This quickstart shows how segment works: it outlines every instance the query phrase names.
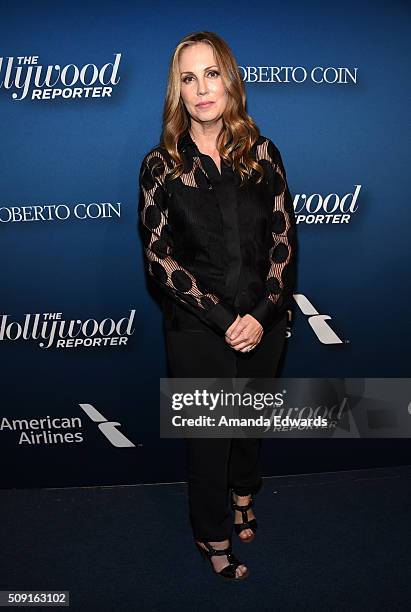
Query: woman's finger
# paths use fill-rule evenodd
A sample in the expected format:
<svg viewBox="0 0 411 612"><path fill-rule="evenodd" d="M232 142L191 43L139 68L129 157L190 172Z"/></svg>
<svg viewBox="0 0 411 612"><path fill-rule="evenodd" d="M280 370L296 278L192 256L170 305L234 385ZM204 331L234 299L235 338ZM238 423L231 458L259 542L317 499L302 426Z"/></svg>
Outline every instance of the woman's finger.
<svg viewBox="0 0 411 612"><path fill-rule="evenodd" d="M230 341L231 345L236 347L237 348L240 344L245 343L243 342L250 343L251 338L248 338L245 334L241 334L234 340Z"/></svg>
<svg viewBox="0 0 411 612"><path fill-rule="evenodd" d="M241 351L248 350L248 347L253 346L250 342L251 341L246 341L235 347L235 349Z"/></svg>
<svg viewBox="0 0 411 612"><path fill-rule="evenodd" d="M249 345L242 349L241 348L241 352L246 352L244 353L252 351L255 347L257 345L253 344L251 345Z"/></svg>

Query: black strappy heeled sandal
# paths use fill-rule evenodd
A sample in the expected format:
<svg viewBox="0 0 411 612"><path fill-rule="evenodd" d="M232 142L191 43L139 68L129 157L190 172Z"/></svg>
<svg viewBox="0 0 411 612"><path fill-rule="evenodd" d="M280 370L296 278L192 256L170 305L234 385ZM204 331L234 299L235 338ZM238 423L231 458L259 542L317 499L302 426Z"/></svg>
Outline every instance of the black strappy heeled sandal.
<svg viewBox="0 0 411 612"><path fill-rule="evenodd" d="M233 510L237 510L241 512L242 516L242 523L234 524L234 528L237 535L240 536L240 533L246 529L250 529L254 534L246 538L241 536L239 539L246 543L249 543L254 540L257 529L257 521L255 518L248 521L247 514L247 510L254 506L254 501L252 497L251 497L249 502L245 505L241 506L235 503L233 495L234 491L232 491L231 496L231 506Z"/></svg>
<svg viewBox="0 0 411 612"><path fill-rule="evenodd" d="M245 565L240 561L238 560L232 552L232 548L231 541L227 548L221 549L214 549L208 541L201 542L206 546L207 550L205 549L196 541L195 543L202 556L203 560L207 559L209 560L213 570L216 574L228 579L236 581L244 579L250 574L248 568L242 575L236 576L236 569L241 565ZM226 555L229 562L229 564L219 571L216 571L210 557L215 555Z"/></svg>

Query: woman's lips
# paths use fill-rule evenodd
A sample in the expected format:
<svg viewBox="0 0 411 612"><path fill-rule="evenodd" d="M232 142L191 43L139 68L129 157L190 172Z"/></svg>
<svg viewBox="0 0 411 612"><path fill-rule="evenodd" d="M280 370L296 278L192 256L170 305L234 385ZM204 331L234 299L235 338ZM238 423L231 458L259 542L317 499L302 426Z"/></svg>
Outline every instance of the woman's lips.
<svg viewBox="0 0 411 612"><path fill-rule="evenodd" d="M206 108L210 106L210 105L214 103L212 101L210 102L198 104L195 106L198 108Z"/></svg>

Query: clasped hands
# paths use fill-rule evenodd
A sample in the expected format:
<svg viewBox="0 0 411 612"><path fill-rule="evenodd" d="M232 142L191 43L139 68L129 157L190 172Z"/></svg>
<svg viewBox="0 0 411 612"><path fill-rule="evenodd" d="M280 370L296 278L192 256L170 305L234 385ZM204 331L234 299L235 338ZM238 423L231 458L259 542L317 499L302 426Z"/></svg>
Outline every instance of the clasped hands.
<svg viewBox="0 0 411 612"><path fill-rule="evenodd" d="M263 336L264 330L261 324L251 315L247 314L243 316L237 315L236 319L225 332L225 339L228 345L235 350L242 352L248 352L256 347Z"/></svg>

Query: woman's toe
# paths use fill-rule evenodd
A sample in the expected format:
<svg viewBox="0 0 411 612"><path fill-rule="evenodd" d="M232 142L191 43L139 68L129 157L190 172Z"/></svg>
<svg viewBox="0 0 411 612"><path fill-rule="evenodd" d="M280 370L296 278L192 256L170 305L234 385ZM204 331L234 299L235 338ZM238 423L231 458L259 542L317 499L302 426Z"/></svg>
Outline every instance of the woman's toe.
<svg viewBox="0 0 411 612"><path fill-rule="evenodd" d="M247 572L247 567L244 565L242 564L238 566L237 571L238 572L237 575L240 576Z"/></svg>

